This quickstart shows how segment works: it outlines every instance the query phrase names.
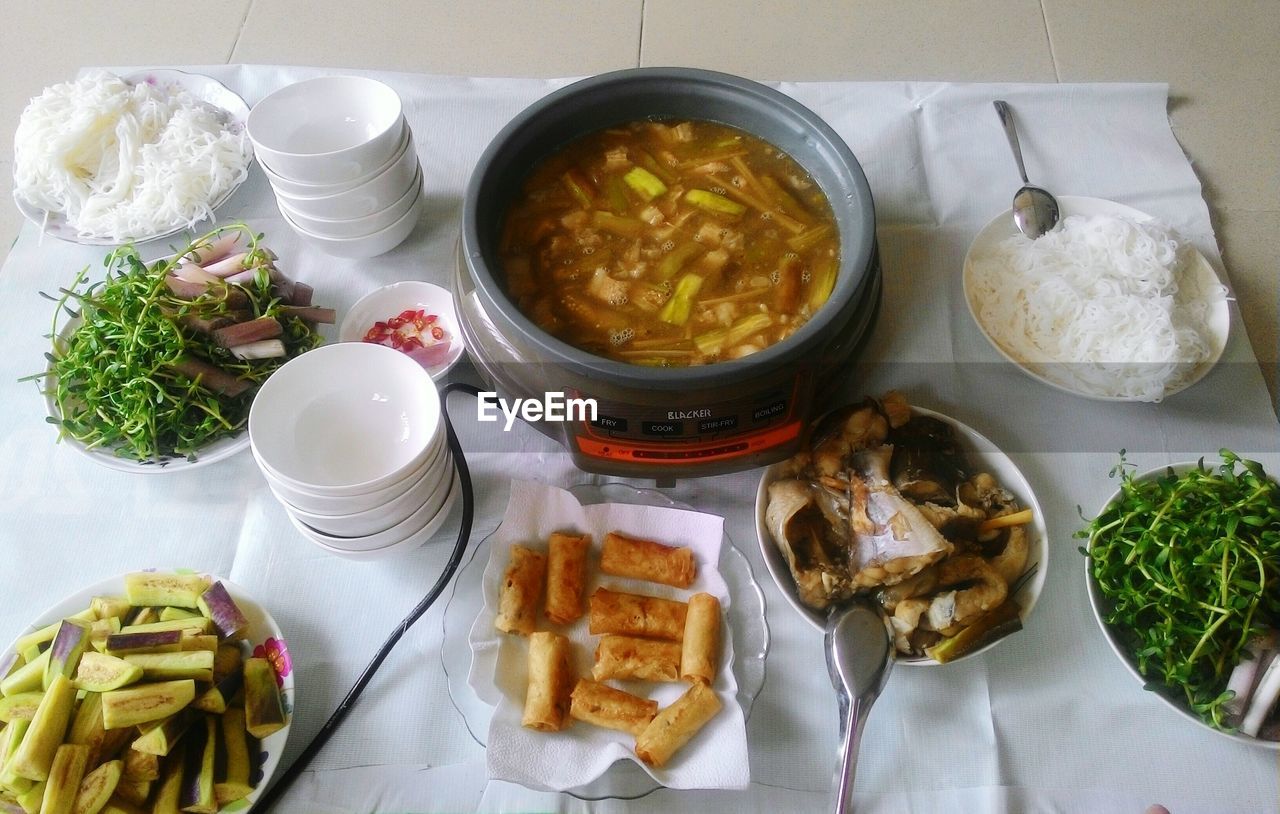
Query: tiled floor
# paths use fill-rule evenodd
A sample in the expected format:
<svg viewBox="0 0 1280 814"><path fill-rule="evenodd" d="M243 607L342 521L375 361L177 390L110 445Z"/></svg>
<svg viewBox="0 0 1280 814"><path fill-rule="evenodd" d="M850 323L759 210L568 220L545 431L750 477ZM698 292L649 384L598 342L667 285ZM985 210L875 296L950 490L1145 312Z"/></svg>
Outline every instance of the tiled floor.
<svg viewBox="0 0 1280 814"><path fill-rule="evenodd" d="M710 67L760 79L944 79L964 81L1169 81L1171 88L1170 114L1175 132L1196 167L1255 350L1275 393L1280 317L1280 258L1274 236L1280 233L1280 7L1278 0L990 0L940 4L931 0L815 0L801 4L723 0L377 0L357 4L343 0L136 0L126 6L50 0L8 4L0 36L0 123L0 183L9 197L12 129L27 98L86 65L250 63L284 63L475 75L580 75L640 64ZM0 245L9 245L20 224L16 209L0 206Z"/></svg>

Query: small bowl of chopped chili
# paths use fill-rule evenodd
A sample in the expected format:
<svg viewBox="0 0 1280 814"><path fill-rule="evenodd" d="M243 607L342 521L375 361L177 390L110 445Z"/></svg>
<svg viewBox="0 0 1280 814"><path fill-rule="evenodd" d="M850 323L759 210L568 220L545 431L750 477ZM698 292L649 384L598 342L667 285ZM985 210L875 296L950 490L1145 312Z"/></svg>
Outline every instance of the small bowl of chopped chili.
<svg viewBox="0 0 1280 814"><path fill-rule="evenodd" d="M385 345L404 353L424 367L435 381L441 379L456 364L464 349L450 292L442 287L422 281L402 281L379 288L364 296L349 310L340 327L339 342L366 342Z"/></svg>

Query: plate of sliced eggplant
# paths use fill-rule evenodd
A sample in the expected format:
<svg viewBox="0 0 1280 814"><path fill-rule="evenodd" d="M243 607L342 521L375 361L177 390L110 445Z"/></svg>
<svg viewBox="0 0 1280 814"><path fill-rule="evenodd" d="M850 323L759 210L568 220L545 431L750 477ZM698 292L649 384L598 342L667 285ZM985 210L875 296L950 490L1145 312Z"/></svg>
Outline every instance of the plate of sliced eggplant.
<svg viewBox="0 0 1280 814"><path fill-rule="evenodd" d="M273 774L287 740L294 701L294 677L285 638L270 614L231 581L192 571L151 571L133 572L105 580L65 598L43 613L0 656L0 801L11 799L28 811L54 800L91 802L94 811L113 800L123 809L241 812L250 808Z"/></svg>
<svg viewBox="0 0 1280 814"><path fill-rule="evenodd" d="M1044 515L1026 479L1011 460L984 436L953 418L908 404L902 394L894 392L833 410L816 421L802 450L793 458L766 468L757 493L757 532L764 561L785 599L818 630L823 630L827 614L858 595L874 596L892 630L899 663L936 665L978 654L1023 626L1033 610L1045 580L1048 552Z"/></svg>

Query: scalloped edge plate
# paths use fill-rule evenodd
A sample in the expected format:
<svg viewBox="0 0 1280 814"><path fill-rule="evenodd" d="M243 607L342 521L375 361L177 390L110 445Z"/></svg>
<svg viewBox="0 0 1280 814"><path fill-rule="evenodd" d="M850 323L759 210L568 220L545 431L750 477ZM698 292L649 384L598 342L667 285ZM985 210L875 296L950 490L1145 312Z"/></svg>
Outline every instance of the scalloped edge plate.
<svg viewBox="0 0 1280 814"><path fill-rule="evenodd" d="M480 699L467 680L472 657L468 633L484 602L480 588L492 536L499 530L495 526L475 548L453 583L453 589L443 615L440 660L446 676L449 698L474 741L484 747L493 708ZM748 723L754 702L764 684L770 638L765 598L747 557L725 532L722 539L720 571L736 599L727 612L733 644L735 677L739 680L736 698ZM596 781L562 792L583 801L638 799L663 788L637 764L630 761L617 761ZM568 491L584 505L611 502L696 510L657 491L616 483L595 484L587 483L568 487Z"/></svg>

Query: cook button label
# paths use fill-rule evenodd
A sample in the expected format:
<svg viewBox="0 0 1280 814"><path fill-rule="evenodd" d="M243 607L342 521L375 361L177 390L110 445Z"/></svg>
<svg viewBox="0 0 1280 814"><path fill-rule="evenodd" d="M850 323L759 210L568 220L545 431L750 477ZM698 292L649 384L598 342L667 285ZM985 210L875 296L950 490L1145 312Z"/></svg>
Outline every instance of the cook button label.
<svg viewBox="0 0 1280 814"><path fill-rule="evenodd" d="M785 414L786 410L786 400L779 400L763 407L756 409L753 413L753 422L759 422L766 421Z"/></svg>
<svg viewBox="0 0 1280 814"><path fill-rule="evenodd" d="M646 435L668 437L673 437L683 435L683 428L681 424L677 422L662 422L644 421L642 424L642 432Z"/></svg>
<svg viewBox="0 0 1280 814"><path fill-rule="evenodd" d="M705 419L699 422L699 433L703 434L720 432L732 430L736 428L738 424L738 420L737 416L725 416L725 417Z"/></svg>

